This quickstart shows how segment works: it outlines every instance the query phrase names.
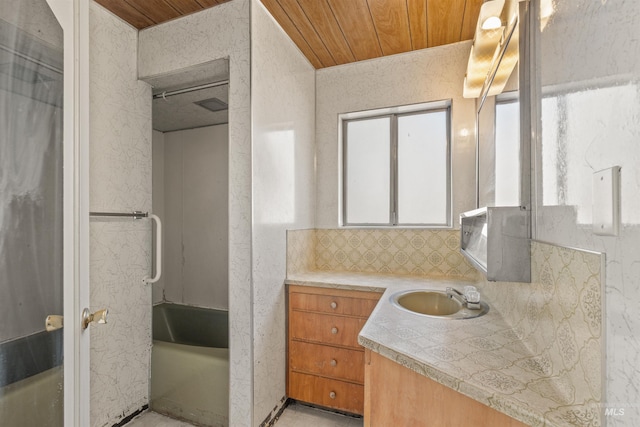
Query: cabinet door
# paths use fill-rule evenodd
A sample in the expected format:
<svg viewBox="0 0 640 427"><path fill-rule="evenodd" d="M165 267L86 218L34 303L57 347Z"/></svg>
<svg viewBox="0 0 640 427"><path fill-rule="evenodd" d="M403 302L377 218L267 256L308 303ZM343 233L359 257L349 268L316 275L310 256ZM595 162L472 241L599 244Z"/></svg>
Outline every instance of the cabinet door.
<svg viewBox="0 0 640 427"><path fill-rule="evenodd" d="M467 427L471 425L475 427L526 427L526 425L498 411L398 364L366 348L365 353L365 394L364 421L365 427L376 426L449 427Z"/></svg>

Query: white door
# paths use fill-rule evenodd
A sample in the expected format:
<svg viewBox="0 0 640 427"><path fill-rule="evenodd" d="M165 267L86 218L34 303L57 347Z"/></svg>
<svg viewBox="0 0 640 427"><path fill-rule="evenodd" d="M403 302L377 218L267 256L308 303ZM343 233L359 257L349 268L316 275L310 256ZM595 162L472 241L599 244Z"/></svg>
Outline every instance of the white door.
<svg viewBox="0 0 640 427"><path fill-rule="evenodd" d="M88 0L1 0L0 5L0 426L89 426L88 333L81 326L81 311L88 301Z"/></svg>

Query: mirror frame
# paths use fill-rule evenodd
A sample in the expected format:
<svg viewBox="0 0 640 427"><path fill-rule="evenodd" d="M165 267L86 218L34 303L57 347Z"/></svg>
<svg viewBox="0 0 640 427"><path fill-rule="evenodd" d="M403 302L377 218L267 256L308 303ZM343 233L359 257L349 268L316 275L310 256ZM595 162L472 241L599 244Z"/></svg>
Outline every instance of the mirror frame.
<svg viewBox="0 0 640 427"><path fill-rule="evenodd" d="M490 88L508 45L516 31L519 31L518 86L520 109L520 208L527 211L531 211L532 201L531 194L532 154L531 149L532 133L538 132L531 127L535 121L531 119L537 115L538 107L532 104L535 73L532 67L533 62L531 58L537 48L533 44L532 30L536 28L534 24L537 17L536 8L531 5L529 0L520 0L518 7L518 16L512 28L507 29L508 33L501 44L497 59L492 66L477 101L476 116L476 208L481 208L480 203L480 138L479 122L480 112L485 103Z"/></svg>

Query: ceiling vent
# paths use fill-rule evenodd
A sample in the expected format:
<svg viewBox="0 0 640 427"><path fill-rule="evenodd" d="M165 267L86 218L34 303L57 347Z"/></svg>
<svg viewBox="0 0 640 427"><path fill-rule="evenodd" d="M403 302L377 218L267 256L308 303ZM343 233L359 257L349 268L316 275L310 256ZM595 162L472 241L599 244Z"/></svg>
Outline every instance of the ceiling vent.
<svg viewBox="0 0 640 427"><path fill-rule="evenodd" d="M214 97L215 98L205 99L194 103L204 108L213 112L222 111L228 109L228 104L224 102L219 99Z"/></svg>

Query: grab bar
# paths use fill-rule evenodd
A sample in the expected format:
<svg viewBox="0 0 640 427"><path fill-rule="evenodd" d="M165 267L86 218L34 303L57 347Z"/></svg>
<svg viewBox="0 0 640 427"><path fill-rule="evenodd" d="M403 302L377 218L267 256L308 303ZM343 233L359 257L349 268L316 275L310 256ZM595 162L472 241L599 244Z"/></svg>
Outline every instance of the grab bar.
<svg viewBox="0 0 640 427"><path fill-rule="evenodd" d="M157 282L160 279L162 271L162 224L160 218L154 214L150 214L147 216L156 222L156 240L155 238L156 246L156 263L155 261L156 269L156 273L154 277L150 278L147 276L143 278L143 282L150 284Z"/></svg>
<svg viewBox="0 0 640 427"><path fill-rule="evenodd" d="M135 211L131 212L90 212L89 215L93 217L129 217L135 219L140 219L145 218L149 216L148 212Z"/></svg>
<svg viewBox="0 0 640 427"><path fill-rule="evenodd" d="M156 225L156 273L151 279L148 275L143 278L143 282L149 284L155 283L160 279L162 271L162 224L160 219L157 215L148 213L148 212L135 211L133 212L90 212L89 215L93 217L126 217L136 219L149 218L155 221Z"/></svg>

